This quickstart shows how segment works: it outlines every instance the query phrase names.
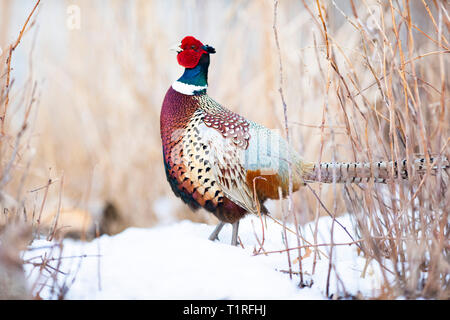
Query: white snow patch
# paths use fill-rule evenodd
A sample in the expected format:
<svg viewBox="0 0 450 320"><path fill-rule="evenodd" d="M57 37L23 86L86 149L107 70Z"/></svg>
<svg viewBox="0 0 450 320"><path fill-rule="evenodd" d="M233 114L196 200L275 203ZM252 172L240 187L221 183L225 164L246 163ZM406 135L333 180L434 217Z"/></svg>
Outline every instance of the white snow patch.
<svg viewBox="0 0 450 320"><path fill-rule="evenodd" d="M91 242L84 242L67 239L63 241L64 246L62 256L70 258L63 259L60 269L69 275L59 275L58 282L60 286L65 280L69 288L66 299L325 299L325 291L329 260L324 255L318 260L314 275L311 274L314 254L304 258L302 263L305 279L314 281L313 286L300 289L298 285L299 279L298 275L294 275L292 281L288 274L279 271L289 269L286 253L273 253L266 255L254 255L254 250L259 247L255 234L262 240L261 220L253 215L241 220L239 234L245 248L231 246L231 225L226 225L219 236L221 241L212 242L207 239L215 226L184 221L147 229L130 228L115 236L103 236ZM369 265L364 280L361 276L366 260L357 256L356 246L336 246L333 255L337 272L347 292L353 294L360 292L365 296L374 296L381 282L380 271L374 262ZM265 252L285 249L282 227L267 219L264 246ZM326 217L319 220L319 243L329 243L331 219ZM351 241L350 237L338 226L334 227L334 243ZM333 272L331 277L330 292L342 294L343 288ZM37 269L26 264L26 271L31 285L36 279ZM24 253L25 260L50 250L44 248L31 250ZM291 253L292 271L299 271L299 263L294 261L298 255L298 251L294 249ZM307 225L302 230L303 236L312 241L311 227ZM351 228L349 217L345 216L338 219L350 232ZM35 248L44 247L51 244L43 240L36 240L31 247ZM42 297L48 299L55 297L47 286L41 293ZM288 243L290 247L296 246L297 241L294 234L288 233ZM321 251L328 254L328 247L320 247ZM51 285L52 281L50 278L46 284ZM82 254L88 256L79 258Z"/></svg>
<svg viewBox="0 0 450 320"><path fill-rule="evenodd" d="M176 221L176 217L175 210L177 206L171 197L161 197L155 201L152 208L154 212L158 219L160 225L161 224L162 225L172 223Z"/></svg>

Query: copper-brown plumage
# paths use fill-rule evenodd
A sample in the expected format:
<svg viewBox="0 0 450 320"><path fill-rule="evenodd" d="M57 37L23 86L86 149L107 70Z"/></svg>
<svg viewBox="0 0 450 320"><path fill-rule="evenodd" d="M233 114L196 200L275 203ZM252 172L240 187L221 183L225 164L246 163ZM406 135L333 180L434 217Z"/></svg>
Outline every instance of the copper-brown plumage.
<svg viewBox="0 0 450 320"><path fill-rule="evenodd" d="M164 101L160 119L161 133L166 174L174 192L178 196L193 209L202 207L216 215L218 219L232 224L245 215L245 210L228 199L220 187L214 175L212 165L209 159L211 147L202 141L198 126L211 111L212 105L201 106L205 103L203 98L199 96L188 96L169 88ZM219 130L213 128L210 130Z"/></svg>

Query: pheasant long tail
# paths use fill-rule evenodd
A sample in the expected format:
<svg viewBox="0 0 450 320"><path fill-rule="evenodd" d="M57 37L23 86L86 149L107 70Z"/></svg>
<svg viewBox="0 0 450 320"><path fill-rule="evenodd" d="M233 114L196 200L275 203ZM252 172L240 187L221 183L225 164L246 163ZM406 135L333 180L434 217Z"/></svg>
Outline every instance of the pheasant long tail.
<svg viewBox="0 0 450 320"><path fill-rule="evenodd" d="M410 174L422 176L427 172L427 163L426 158L415 158L412 164L412 173L409 172L407 160L395 161L382 161L370 163L368 162L345 162L329 163L323 162L318 164L310 163L305 171L303 176L305 182L312 182L333 183L334 180L337 183L356 183L373 181L377 183L385 183L390 180L398 178L407 179ZM439 169L446 171L450 168L450 164L447 157L443 156L439 158L430 158L431 170L431 174L436 174Z"/></svg>

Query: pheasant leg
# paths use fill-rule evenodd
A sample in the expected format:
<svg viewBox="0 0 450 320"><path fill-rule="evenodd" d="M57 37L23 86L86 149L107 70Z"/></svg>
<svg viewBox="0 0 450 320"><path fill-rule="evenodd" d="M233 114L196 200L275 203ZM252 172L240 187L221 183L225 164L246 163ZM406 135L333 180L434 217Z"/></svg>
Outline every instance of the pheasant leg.
<svg viewBox="0 0 450 320"><path fill-rule="evenodd" d="M238 245L238 235L239 221L238 221L232 224L233 229L232 230L232 238L231 245L236 246Z"/></svg>
<svg viewBox="0 0 450 320"><path fill-rule="evenodd" d="M214 230L211 234L208 239L212 241L218 240L218 235L225 224L224 222L220 221L217 225Z"/></svg>

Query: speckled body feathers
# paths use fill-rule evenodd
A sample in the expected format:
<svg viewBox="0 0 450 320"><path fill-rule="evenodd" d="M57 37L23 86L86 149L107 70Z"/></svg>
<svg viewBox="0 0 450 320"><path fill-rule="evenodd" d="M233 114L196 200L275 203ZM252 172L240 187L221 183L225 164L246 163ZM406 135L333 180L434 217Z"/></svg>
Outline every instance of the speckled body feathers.
<svg viewBox="0 0 450 320"><path fill-rule="evenodd" d="M202 207L216 215L220 220L232 223L238 220L246 213L245 209L231 201L224 193L217 178L217 164L212 162L211 152L216 151L211 144L211 140L205 139L205 130L210 130L229 137L240 147L244 147L247 143L249 136L244 129L247 125L244 119L231 112L227 112L206 95L185 95L169 88L163 103L160 120L164 159L167 177L174 193L193 209ZM224 124L225 123L219 115L227 115L230 119L227 123L233 123L234 129L239 128L243 134L236 135L230 134L230 127Z"/></svg>

